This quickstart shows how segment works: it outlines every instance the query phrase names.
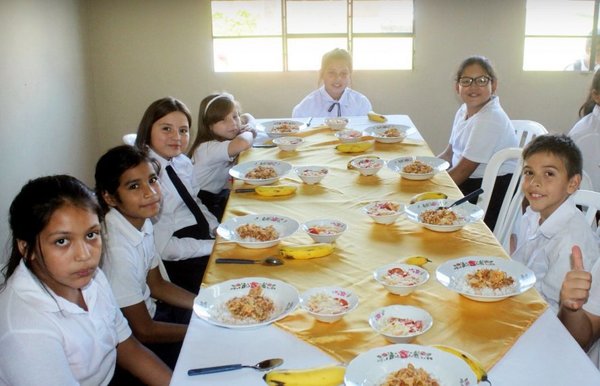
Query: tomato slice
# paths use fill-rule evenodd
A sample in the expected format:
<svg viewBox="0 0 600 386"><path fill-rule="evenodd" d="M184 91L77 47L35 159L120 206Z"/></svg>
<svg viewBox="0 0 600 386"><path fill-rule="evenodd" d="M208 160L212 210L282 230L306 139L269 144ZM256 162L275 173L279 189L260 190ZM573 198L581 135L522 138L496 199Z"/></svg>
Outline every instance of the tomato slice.
<svg viewBox="0 0 600 386"><path fill-rule="evenodd" d="M349 304L347 300L342 298L335 298L335 300L339 302L339 304L343 306L344 307L348 307L348 303Z"/></svg>
<svg viewBox="0 0 600 386"><path fill-rule="evenodd" d="M404 276L407 274L403 269L396 267L398 268L392 268L388 270L388 274L393 275L400 275Z"/></svg>

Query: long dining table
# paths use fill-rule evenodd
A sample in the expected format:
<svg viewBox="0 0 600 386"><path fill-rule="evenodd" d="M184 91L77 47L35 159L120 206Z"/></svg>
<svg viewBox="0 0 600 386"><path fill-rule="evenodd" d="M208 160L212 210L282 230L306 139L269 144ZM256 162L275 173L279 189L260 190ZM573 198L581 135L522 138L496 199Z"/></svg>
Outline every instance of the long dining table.
<svg viewBox="0 0 600 386"><path fill-rule="evenodd" d="M279 160L295 165L321 165L329 167L329 174L317 185L305 185L293 172L280 179L281 183L298 185L296 193L286 197L263 197L253 193L231 193L223 220L249 214L276 214L296 219L300 223L317 218L331 218L345 222L349 228L335 243L335 250L330 256L309 260L287 260L280 266L215 264L215 258L259 259L278 254L279 246L289 244L309 244L314 242L300 230L281 241L280 245L265 249L246 249L218 237L200 289L228 280L249 277L264 277L285 281L301 292L313 287L340 286L352 290L359 297L359 306L339 321L331 324L317 321L300 308L272 324L252 329L233 329L216 326L193 315L173 377L172 385L225 385L242 386L265 385L260 371L249 369L188 377L188 369L238 363L251 365L268 358L283 358L285 368L304 368L334 363L347 363L361 353L390 343L371 329L368 323L369 314L379 307L395 304L413 305L426 309L434 319L432 328L412 343L422 345L445 344L467 351L482 362L493 385L600 385L600 373L533 287L524 293L496 302L480 302L468 299L446 288L435 279L435 271L439 265L451 259L468 256L492 256L509 258L482 220L450 233L434 232L411 222L404 215L391 225L376 224L360 209L368 203L377 200L391 200L407 203L413 195L426 191L440 191L455 199L463 196L447 173L442 172L425 181L406 180L394 171L384 168L376 176L362 176L356 171L347 169L347 162L356 155L335 151L338 140L322 119L315 118L300 134L305 141L296 151L284 152L275 147L256 147L242 154L239 163L257 160ZM412 255L424 255L432 261L424 266L432 276L427 283L408 296L391 295L372 277L376 268ZM432 156L432 151L416 128L403 142L391 144L377 143L364 154L376 155L386 160L406 156ZM349 117L349 127L362 131L376 123L362 117ZM388 115L388 123L416 127L407 115ZM260 132L256 144L267 146L271 141ZM234 188L249 187L241 181L234 181Z"/></svg>

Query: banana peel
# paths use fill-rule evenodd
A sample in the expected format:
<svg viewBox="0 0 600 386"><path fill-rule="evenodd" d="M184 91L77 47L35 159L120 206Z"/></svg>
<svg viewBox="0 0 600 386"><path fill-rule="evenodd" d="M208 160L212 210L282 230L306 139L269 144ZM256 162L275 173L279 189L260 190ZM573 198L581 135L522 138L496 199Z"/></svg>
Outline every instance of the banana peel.
<svg viewBox="0 0 600 386"><path fill-rule="evenodd" d="M335 146L335 149L340 152L347 153L360 153L369 150L373 145L373 141L360 141L362 142L346 143L342 143Z"/></svg>
<svg viewBox="0 0 600 386"><path fill-rule="evenodd" d="M292 245L282 246L280 249L280 256L286 258L301 260L311 259L315 258L324 257L330 255L334 250L334 245L327 243L314 243L316 244L302 245Z"/></svg>
<svg viewBox="0 0 600 386"><path fill-rule="evenodd" d="M415 265L422 267L424 265L429 262L431 262L431 260L424 256L414 255L416 256L412 256L402 259L401 262L406 264Z"/></svg>
<svg viewBox="0 0 600 386"><path fill-rule="evenodd" d="M377 113L373 111L369 111L367 115L369 120L376 122L386 122L387 120L387 119L384 115Z"/></svg>
<svg viewBox="0 0 600 386"><path fill-rule="evenodd" d="M235 193L245 193L252 192L256 193L261 196L270 197L286 196L296 193L297 187L293 185L266 185L264 186L257 186L253 188L245 188L235 189Z"/></svg>
<svg viewBox="0 0 600 386"><path fill-rule="evenodd" d="M466 362L476 376L478 382L487 382L490 384L488 379L486 370L480 362L474 357L472 355L454 347L445 345L433 345L432 347L436 348L454 355Z"/></svg>
<svg viewBox="0 0 600 386"><path fill-rule="evenodd" d="M426 192L420 193L412 197L408 203L413 204L420 201L427 200L442 199L446 199L449 197L444 193L440 192L436 192L430 191L431 192Z"/></svg>
<svg viewBox="0 0 600 386"><path fill-rule="evenodd" d="M263 376L263 380L270 386L338 386L344 383L345 367L341 365L329 365L325 366L303 369L292 369L288 370L282 369L272 370Z"/></svg>

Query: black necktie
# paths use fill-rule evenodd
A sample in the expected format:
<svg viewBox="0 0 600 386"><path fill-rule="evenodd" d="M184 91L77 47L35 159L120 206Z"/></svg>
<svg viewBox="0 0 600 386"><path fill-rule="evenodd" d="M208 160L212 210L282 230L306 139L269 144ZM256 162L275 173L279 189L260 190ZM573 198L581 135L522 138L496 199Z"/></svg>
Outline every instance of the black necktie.
<svg viewBox="0 0 600 386"><path fill-rule="evenodd" d="M333 102L329 109L328 108L328 112L331 112L336 105L337 105L337 116L340 117L341 117L341 112L340 103L338 102Z"/></svg>
<svg viewBox="0 0 600 386"><path fill-rule="evenodd" d="M180 179L175 171L171 165L167 165L165 169L174 186L186 205L190 210L194 216L199 226L204 229L209 229L209 225L200 208L183 183Z"/></svg>

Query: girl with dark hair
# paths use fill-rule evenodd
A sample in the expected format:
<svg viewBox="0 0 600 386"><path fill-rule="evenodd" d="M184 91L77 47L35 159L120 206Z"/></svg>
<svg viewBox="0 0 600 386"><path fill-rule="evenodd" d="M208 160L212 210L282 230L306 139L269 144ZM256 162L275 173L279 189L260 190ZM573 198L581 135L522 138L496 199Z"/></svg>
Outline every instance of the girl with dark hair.
<svg viewBox="0 0 600 386"><path fill-rule="evenodd" d="M193 293L197 293L214 243L214 234L219 222L215 217L192 192L195 185L193 181L193 166L189 158L184 153L189 145L189 133L192 122L190 112L183 103L171 97L166 97L153 102L146 110L139 125L135 145L142 150L148 149L149 155L160 163L161 168L159 181L163 197L160 213L153 218L155 243L157 251L163 260L166 269L172 282Z"/></svg>
<svg viewBox="0 0 600 386"><path fill-rule="evenodd" d="M481 56L472 56L462 62L456 74L455 83L455 90L463 102L455 116L449 142L446 149L437 156L451 163L448 172L464 195L481 187L482 179L487 164L492 156L500 150L511 147L517 147L518 143L514 128L509 118L500 105L499 98L495 94L497 86L497 79L496 74L489 60ZM493 231L504 196L509 184L516 161L511 160L506 162L501 166L484 220L488 227ZM476 203L476 198L471 201Z"/></svg>
<svg viewBox="0 0 600 386"><path fill-rule="evenodd" d="M171 374L167 366L134 338L128 325L117 305L105 276L98 267L102 249L101 226L101 210L92 191L77 179L64 175L39 178L28 182L17 195L10 206L10 226L12 233L12 250L8 263L4 269L6 280L0 293L0 348L0 384L21 385L108 385L112 377L116 362L149 385L169 385Z"/></svg>

